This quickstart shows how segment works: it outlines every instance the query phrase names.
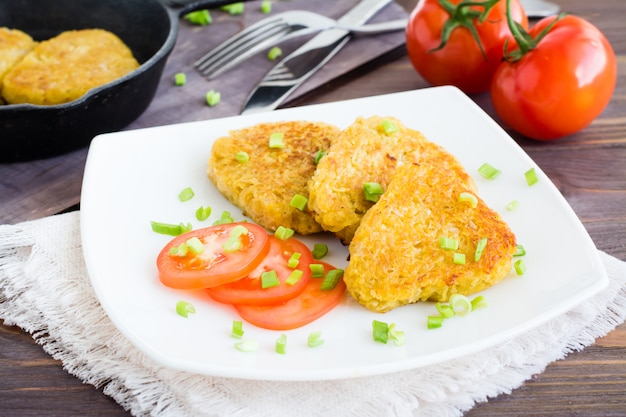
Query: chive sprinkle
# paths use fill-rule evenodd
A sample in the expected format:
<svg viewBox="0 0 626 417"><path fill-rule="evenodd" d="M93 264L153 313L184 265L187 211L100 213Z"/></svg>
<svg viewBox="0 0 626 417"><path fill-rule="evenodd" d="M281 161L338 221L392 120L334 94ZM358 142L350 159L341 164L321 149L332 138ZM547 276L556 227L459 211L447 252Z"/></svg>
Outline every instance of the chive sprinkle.
<svg viewBox="0 0 626 417"><path fill-rule="evenodd" d="M214 90L211 90L207 92L205 96L206 102L210 107L212 107L218 104L221 100L221 93L218 92Z"/></svg>
<svg viewBox="0 0 626 417"><path fill-rule="evenodd" d="M235 160L238 162L243 163L248 161L249 159L249 155L248 153L244 151L239 151L235 156Z"/></svg>
<svg viewBox="0 0 626 417"><path fill-rule="evenodd" d="M263 0L261 3L261 11L263 14L267 14L271 12L272 6L271 1L267 0Z"/></svg>
<svg viewBox="0 0 626 417"><path fill-rule="evenodd" d="M526 266L522 259L518 259L518 260L514 262L514 268L518 276L519 275L524 275L526 271Z"/></svg>
<svg viewBox="0 0 626 417"><path fill-rule="evenodd" d="M317 347L323 344L325 342L324 341L321 337L321 332L319 331L314 331L316 332L311 332L308 336L307 341L307 345L312 348Z"/></svg>
<svg viewBox="0 0 626 417"><path fill-rule="evenodd" d="M281 57L283 53L281 48L277 46L273 46L268 52L267 56L269 60L273 61Z"/></svg>
<svg viewBox="0 0 626 417"><path fill-rule="evenodd" d="M308 202L308 198L299 194L295 194L290 202L290 206L302 211L306 208Z"/></svg>
<svg viewBox="0 0 626 417"><path fill-rule="evenodd" d="M176 310L177 314L185 318L188 318L188 314L196 312L195 307L187 301L182 301L182 300L177 302L176 306Z"/></svg>
<svg viewBox="0 0 626 417"><path fill-rule="evenodd" d="M236 2L238 3L233 3L221 6L220 9L227 12L231 15L238 15L243 13L244 11L244 6L243 2Z"/></svg>
<svg viewBox="0 0 626 417"><path fill-rule="evenodd" d="M487 244L488 240L487 238L483 238L478 241L475 252L474 257L474 261L477 262L479 261L485 248Z"/></svg>
<svg viewBox="0 0 626 417"><path fill-rule="evenodd" d="M444 236L440 236L439 239L439 247L445 250L457 250L459 246L458 247L458 242L456 239L450 238Z"/></svg>
<svg viewBox="0 0 626 417"><path fill-rule="evenodd" d="M233 320L232 325L231 332L231 336L235 338L240 339L242 338L244 334L243 325L242 321L237 320Z"/></svg>
<svg viewBox="0 0 626 417"><path fill-rule="evenodd" d="M489 179L491 180L496 178L497 176L501 174L501 171L499 170L487 163L485 163L479 167L478 171L484 178Z"/></svg>
<svg viewBox="0 0 626 417"><path fill-rule="evenodd" d="M389 120L385 119L381 122L381 127L383 131L386 135L390 135L398 131L399 130L397 125L393 122Z"/></svg>
<svg viewBox="0 0 626 417"><path fill-rule="evenodd" d="M206 221L211 214L212 210L210 206L206 206L206 207L201 206L196 210L195 215L198 221Z"/></svg>
<svg viewBox="0 0 626 417"><path fill-rule="evenodd" d="M181 202L185 202L190 200L194 197L195 193L191 187L185 187L178 195L178 197Z"/></svg>
<svg viewBox="0 0 626 417"><path fill-rule="evenodd" d="M293 285L300 281L303 275L303 271L302 270L294 269L289 276L285 282L288 285Z"/></svg>
<svg viewBox="0 0 626 417"><path fill-rule="evenodd" d="M324 277L324 265L320 264L310 264L309 266L311 270L312 274L311 277L314 278L320 278Z"/></svg>
<svg viewBox="0 0 626 417"><path fill-rule="evenodd" d="M525 178L528 185L528 186L532 186L538 182L537 172L536 174L535 168L532 168L525 172Z"/></svg>
<svg viewBox="0 0 626 417"><path fill-rule="evenodd" d="M374 341L380 342L386 344L388 340L389 334L389 327L387 323L373 319L372 324L372 333Z"/></svg>
<svg viewBox="0 0 626 417"><path fill-rule="evenodd" d="M375 182L365 182L363 185L364 196L367 201L377 202L379 198L383 193L383 188L379 183Z"/></svg>
<svg viewBox="0 0 626 417"><path fill-rule="evenodd" d="M275 345L275 349L276 353L282 354L286 354L287 335L283 334L277 338Z"/></svg>
<svg viewBox="0 0 626 417"><path fill-rule="evenodd" d="M182 86L186 84L186 74L181 72L177 73L176 73L174 77L174 82L176 86Z"/></svg>
<svg viewBox="0 0 626 417"><path fill-rule="evenodd" d="M280 285L280 282L278 278L277 273L275 270L269 270L271 271L266 271L261 274L261 287L264 289L274 287Z"/></svg>
<svg viewBox="0 0 626 417"><path fill-rule="evenodd" d="M293 229L282 227L284 226L280 226L275 230L275 235L278 239L282 240L286 240L292 237L295 233Z"/></svg>
<svg viewBox="0 0 626 417"><path fill-rule="evenodd" d="M326 275L320 287L322 291L329 291L335 288L341 279L344 271L341 269L335 269L329 271Z"/></svg>
<svg viewBox="0 0 626 417"><path fill-rule="evenodd" d="M326 244L320 243L315 243L313 248L312 253L314 259L321 259L325 257L328 253L328 247Z"/></svg>
<svg viewBox="0 0 626 417"><path fill-rule="evenodd" d="M212 18L210 14L209 10L205 9L204 10L200 10L188 13L184 17L184 19L188 20L191 24L203 26L212 23Z"/></svg>
<svg viewBox="0 0 626 417"><path fill-rule="evenodd" d="M242 341L235 343L235 348L240 351L243 352L253 352L257 350L259 345L258 341L254 340L242 340Z"/></svg>
<svg viewBox="0 0 626 417"><path fill-rule="evenodd" d="M294 252L290 257L287 263L287 266L292 269L296 268L298 266L300 257L301 257L301 254L297 252Z"/></svg>
<svg viewBox="0 0 626 417"><path fill-rule="evenodd" d="M284 148L285 145L283 140L284 138L284 133L280 132L275 132L270 135L269 142L269 147L273 149L277 149Z"/></svg>
<svg viewBox="0 0 626 417"><path fill-rule="evenodd" d="M151 225L152 231L160 234L164 234L173 236L177 236L181 234L192 230L192 226L191 223L184 224L184 223L175 224L171 224L159 222L151 221Z"/></svg>
<svg viewBox="0 0 626 417"><path fill-rule="evenodd" d="M314 157L314 162L316 166L322 158L328 153L319 149L315 154Z"/></svg>

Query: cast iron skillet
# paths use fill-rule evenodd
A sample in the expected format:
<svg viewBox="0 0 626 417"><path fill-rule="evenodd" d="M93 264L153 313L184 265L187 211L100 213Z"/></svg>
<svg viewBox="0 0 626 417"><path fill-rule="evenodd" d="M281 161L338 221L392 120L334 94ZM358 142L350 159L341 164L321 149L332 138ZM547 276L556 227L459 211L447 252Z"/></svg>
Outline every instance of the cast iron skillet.
<svg viewBox="0 0 626 417"><path fill-rule="evenodd" d="M178 32L178 21L185 13L204 8L217 7L235 0L0 0L0 26L23 30L37 40L48 39L66 30L90 28L106 29L118 35L129 47L141 65L138 69L113 82L89 91L86 95L72 102L60 105L46 106L24 104L14 105L0 105L0 162L22 161L53 156L86 146L95 135L121 129L137 118L147 108L154 96L167 59L174 46Z"/></svg>

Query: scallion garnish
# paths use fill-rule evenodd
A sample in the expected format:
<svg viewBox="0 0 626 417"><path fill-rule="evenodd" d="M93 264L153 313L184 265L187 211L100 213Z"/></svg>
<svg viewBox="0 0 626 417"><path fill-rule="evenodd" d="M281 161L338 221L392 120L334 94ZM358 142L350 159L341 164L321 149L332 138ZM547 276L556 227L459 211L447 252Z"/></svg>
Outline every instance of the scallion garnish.
<svg viewBox="0 0 626 417"><path fill-rule="evenodd" d="M485 163L479 167L478 172L484 177L491 180L496 178L499 174L500 176L501 171L499 170L487 163Z"/></svg>
<svg viewBox="0 0 626 417"><path fill-rule="evenodd" d="M207 92L205 96L206 102L210 107L212 107L218 104L221 100L221 93L218 92L214 90L211 90Z"/></svg>
<svg viewBox="0 0 626 417"><path fill-rule="evenodd" d="M458 242L456 239L450 238L444 236L440 236L439 239L439 247L445 250L457 250L458 248Z"/></svg>
<svg viewBox="0 0 626 417"><path fill-rule="evenodd" d="M443 325L444 317L440 316L428 316L427 319L427 325L428 329L432 329L439 328Z"/></svg>
<svg viewBox="0 0 626 417"><path fill-rule="evenodd" d="M298 194L295 194L290 202L290 206L302 211L306 208L308 202L308 198L302 195Z"/></svg>
<svg viewBox="0 0 626 417"><path fill-rule="evenodd" d="M208 218L211 214L212 210L210 206L206 206L206 207L201 206L196 210L195 215L198 221L204 221L208 219Z"/></svg>
<svg viewBox="0 0 626 417"><path fill-rule="evenodd" d="M212 19L209 10L205 9L204 10L200 10L188 13L184 15L184 19L188 20L191 23L195 25L199 25L203 26L211 23Z"/></svg>
<svg viewBox="0 0 626 417"><path fill-rule="evenodd" d="M381 127L383 131L386 135L391 135L391 134L396 132L399 130L397 125L393 122L389 120L385 119L381 122Z"/></svg>
<svg viewBox="0 0 626 417"><path fill-rule="evenodd" d="M319 331L314 331L316 332L311 332L308 336L307 341L307 345L310 347L317 347L323 344L325 342L324 341L321 337L321 332Z"/></svg>
<svg viewBox="0 0 626 417"><path fill-rule="evenodd" d="M244 6L243 2L236 2L238 3L233 3L221 6L220 9L227 12L231 15L238 15L243 13L244 11Z"/></svg>
<svg viewBox="0 0 626 417"><path fill-rule="evenodd" d="M456 293L451 295L449 299L449 303L450 307L454 310L455 314L463 316L471 312L472 308L471 301L465 296L461 294Z"/></svg>
<svg viewBox="0 0 626 417"><path fill-rule="evenodd" d="M341 269L334 269L329 271L324 278L320 288L323 291L329 291L335 288L341 279L344 271Z"/></svg>
<svg viewBox="0 0 626 417"><path fill-rule="evenodd" d="M399 331L401 330L396 329L396 324L392 322L389 326L388 334L390 339L394 342L394 344L398 346L406 344L405 343L405 336L404 331Z"/></svg>
<svg viewBox="0 0 626 417"><path fill-rule="evenodd" d="M178 195L178 197L181 202L185 202L190 200L194 197L195 193L191 187L185 187Z"/></svg>
<svg viewBox="0 0 626 417"><path fill-rule="evenodd" d="M267 14L271 12L272 6L271 1L267 0L263 0L261 3L261 11L263 14Z"/></svg>
<svg viewBox="0 0 626 417"><path fill-rule="evenodd" d="M314 163L317 165L322 158L326 155L326 152L321 150L318 150L314 156Z"/></svg>
<svg viewBox="0 0 626 417"><path fill-rule="evenodd" d="M274 287L280 285L280 280L278 279L277 272L274 270L269 270L271 271L266 271L261 274L261 287L264 289Z"/></svg>
<svg viewBox="0 0 626 417"><path fill-rule="evenodd" d="M235 222L231 215L229 211L223 211L219 219L212 223L212 225L226 224Z"/></svg>
<svg viewBox="0 0 626 417"><path fill-rule="evenodd" d="M458 201L461 202L465 202L469 203L472 208L476 207L478 203L478 201L477 197L473 194L469 192L461 192L459 196Z"/></svg>
<svg viewBox="0 0 626 417"><path fill-rule="evenodd" d="M248 153L244 151L239 151L241 152L237 152L237 153L235 156L236 161L242 163L247 162L249 159L249 155Z"/></svg>
<svg viewBox="0 0 626 417"><path fill-rule="evenodd" d="M238 250L242 248L241 236L249 233L248 229L242 225L237 225L230 231L228 239L222 244L222 246L226 252L233 252Z"/></svg>
<svg viewBox="0 0 626 417"><path fill-rule="evenodd" d="M243 325L242 321L237 320L233 320L232 325L231 332L231 336L238 339L242 339L242 338L244 334Z"/></svg>
<svg viewBox="0 0 626 417"><path fill-rule="evenodd" d="M516 247L516 249L513 255L515 257L523 256L527 254L526 253L524 246L517 244Z"/></svg>
<svg viewBox="0 0 626 417"><path fill-rule="evenodd" d="M519 275L524 275L524 274L526 271L526 266L522 259L518 259L518 260L514 262L514 268L518 276Z"/></svg>
<svg viewBox="0 0 626 417"><path fill-rule="evenodd" d="M488 240L487 238L483 238L478 241L475 252L474 257L474 261L477 262L479 261L485 248L487 244Z"/></svg>
<svg viewBox="0 0 626 417"><path fill-rule="evenodd" d="M374 341L380 342L386 344L388 340L389 334L389 327L387 323L373 319L372 324L372 332Z"/></svg>
<svg viewBox="0 0 626 417"><path fill-rule="evenodd" d="M320 243L315 243L313 248L312 253L314 259L321 259L325 257L328 253L328 247L326 244Z"/></svg>
<svg viewBox="0 0 626 417"><path fill-rule="evenodd" d="M176 310L177 314L185 318L187 318L189 313L195 313L196 311L194 306L188 302L186 301L182 301L182 300L177 302L176 306Z"/></svg>
<svg viewBox="0 0 626 417"><path fill-rule="evenodd" d="M151 225L152 231L160 234L164 234L173 236L177 236L181 234L192 230L192 226L191 223L186 224L182 223L177 224L171 224L159 222L151 221Z"/></svg>
<svg viewBox="0 0 626 417"><path fill-rule="evenodd" d="M324 277L324 265L322 264L310 264L309 266L311 270L312 274L311 277L314 278L319 278Z"/></svg>
<svg viewBox="0 0 626 417"><path fill-rule="evenodd" d="M234 344L235 348L240 351L245 352L253 352L257 350L259 345L258 341L254 340L248 340L243 340Z"/></svg>
<svg viewBox="0 0 626 417"><path fill-rule="evenodd" d="M284 148L285 145L283 139L284 141L284 133L280 132L275 132L270 135L269 140L268 146L273 149L277 149Z"/></svg>
<svg viewBox="0 0 626 417"><path fill-rule="evenodd" d="M292 269L296 268L298 266L300 257L301 257L301 254L297 252L294 252L290 257L287 263L287 266Z"/></svg>
<svg viewBox="0 0 626 417"><path fill-rule="evenodd" d="M290 275L285 282L288 285L293 285L297 283L302 277L303 275L303 271L296 269L292 271Z"/></svg>
<svg viewBox="0 0 626 417"><path fill-rule="evenodd" d="M482 295L476 297L471 300L472 311L473 311L479 308L483 308L487 306L487 303L485 299Z"/></svg>
<svg viewBox="0 0 626 417"><path fill-rule="evenodd" d="M267 56L269 60L273 61L277 59L282 56L283 52L281 48L277 46L273 46L268 52Z"/></svg>
<svg viewBox="0 0 626 417"><path fill-rule="evenodd" d="M505 206L505 207L507 211L512 211L516 209L519 205L519 201L517 200L513 200Z"/></svg>
<svg viewBox="0 0 626 417"><path fill-rule="evenodd" d="M189 239L185 242L189 249L195 254L199 254L203 252L205 248L203 243L202 242L198 237L194 236Z"/></svg>
<svg viewBox="0 0 626 417"><path fill-rule="evenodd" d="M280 226L275 230L275 235L278 239L282 240L286 240L292 237L295 233L293 229L282 227L284 226Z"/></svg>
<svg viewBox="0 0 626 417"><path fill-rule="evenodd" d="M277 338L275 346L275 349L276 353L282 354L286 354L286 350L287 336L283 333L281 336Z"/></svg>
<svg viewBox="0 0 626 417"><path fill-rule="evenodd" d="M464 265L466 261L466 257L465 254L461 253L454 253L453 256L453 263L456 264L460 265Z"/></svg>
<svg viewBox="0 0 626 417"><path fill-rule="evenodd" d="M189 248L186 243L182 242L180 245L171 247L168 252L170 256L184 257L188 255Z"/></svg>
<svg viewBox="0 0 626 417"><path fill-rule="evenodd" d="M449 318L455 315L455 313L451 306L448 304L437 302L435 306L437 310L443 318Z"/></svg>
<svg viewBox="0 0 626 417"><path fill-rule="evenodd" d="M377 202L379 198L383 193L383 188L379 183L375 182L367 182L363 184L364 197L368 201Z"/></svg>
<svg viewBox="0 0 626 417"><path fill-rule="evenodd" d="M535 168L532 168L525 172L525 178L528 185L529 186L531 186L538 182L537 172L536 174Z"/></svg>
<svg viewBox="0 0 626 417"><path fill-rule="evenodd" d="M174 84L177 86L182 86L186 84L186 74L181 72L177 73L176 73L174 77Z"/></svg>

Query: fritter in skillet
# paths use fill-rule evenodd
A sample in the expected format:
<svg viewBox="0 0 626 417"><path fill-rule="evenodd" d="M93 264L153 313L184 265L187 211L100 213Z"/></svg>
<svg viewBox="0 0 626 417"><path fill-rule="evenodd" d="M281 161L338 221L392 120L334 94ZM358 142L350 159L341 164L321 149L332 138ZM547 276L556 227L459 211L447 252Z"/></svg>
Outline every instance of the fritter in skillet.
<svg viewBox="0 0 626 417"><path fill-rule="evenodd" d="M14 66L31 50L38 44L27 34L19 30L0 27L0 95L1 97L2 85L2 81L6 73Z"/></svg>
<svg viewBox="0 0 626 417"><path fill-rule="evenodd" d="M300 121L259 124L245 129L232 131L229 136L216 139L208 165L208 176L223 195L254 221L268 229L274 231L279 226L288 227L301 234L311 234L322 230L306 207L303 211L289 204L296 193L308 198L308 182L316 168L315 156L318 151L327 151L331 142L340 131L337 127L324 123ZM269 143L270 136L274 133L282 133L284 146L279 148L270 148ZM246 152L249 158L246 162L238 162L235 157L240 152Z"/></svg>
<svg viewBox="0 0 626 417"><path fill-rule="evenodd" d="M484 289L500 281L510 270L516 243L515 236L504 221L477 196L464 179L449 169L449 158L442 154L441 158L433 158L403 165L397 168L385 192L378 201L364 216L349 247L350 261L345 271L344 280L351 295L361 304L372 311L385 312L402 305L419 301L447 301L452 293L468 295ZM439 247L441 236L458 241L458 249L450 250ZM458 201L462 192L470 192L478 198L476 207L465 201ZM478 261L475 261L475 253L479 240L487 238L487 243ZM454 253L465 254L465 264L454 264L453 259Z"/></svg>

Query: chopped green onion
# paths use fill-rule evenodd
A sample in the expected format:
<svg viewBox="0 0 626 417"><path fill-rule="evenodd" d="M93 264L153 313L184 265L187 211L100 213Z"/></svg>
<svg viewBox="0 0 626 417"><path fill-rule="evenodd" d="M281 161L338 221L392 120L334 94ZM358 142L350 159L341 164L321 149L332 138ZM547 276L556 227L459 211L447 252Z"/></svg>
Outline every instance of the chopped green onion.
<svg viewBox="0 0 626 417"><path fill-rule="evenodd" d="M261 274L261 287L264 289L274 287L280 285L280 280L278 279L277 272L274 270L269 270L271 271L266 271Z"/></svg>
<svg viewBox="0 0 626 417"><path fill-rule="evenodd" d="M440 236L439 239L439 244L440 248L447 250L457 250L458 248L458 242L456 239L450 238L444 236Z"/></svg>
<svg viewBox="0 0 626 417"><path fill-rule="evenodd" d="M372 329L373 337L374 341L380 342L386 344L388 340L389 334L389 327L387 323L373 319L372 324Z"/></svg>
<svg viewBox="0 0 626 417"><path fill-rule="evenodd" d="M242 163L247 162L249 159L249 155L248 153L244 151L239 151L241 152L237 152L237 153L235 156L236 161Z"/></svg>
<svg viewBox="0 0 626 417"><path fill-rule="evenodd" d="M377 202L379 198L383 193L383 188L379 183L375 182L367 182L363 184L364 196L367 201Z"/></svg>
<svg viewBox="0 0 626 417"><path fill-rule="evenodd" d="M535 168L532 168L525 172L525 178L528 185L529 186L531 186L538 182L538 178L536 173Z"/></svg>
<svg viewBox="0 0 626 417"><path fill-rule="evenodd" d="M211 90L207 92L205 96L206 102L210 107L212 107L218 104L221 100L221 93L218 92L214 90Z"/></svg>
<svg viewBox="0 0 626 417"><path fill-rule="evenodd" d="M195 215L198 221L204 221L208 219L208 218L211 214L212 210L210 206L206 206L206 207L201 206L196 210Z"/></svg>
<svg viewBox="0 0 626 417"><path fill-rule="evenodd" d="M192 226L189 222L186 226L184 223L175 224L171 224L159 222L151 221L151 225L152 231L160 234L164 234L173 236L177 236L181 234L192 230Z"/></svg>
<svg viewBox="0 0 626 417"><path fill-rule="evenodd" d="M324 342L325 341L321 338L321 334L320 330L315 332L311 332L308 336L307 340L307 344L310 348L317 347L323 344Z"/></svg>
<svg viewBox="0 0 626 417"><path fill-rule="evenodd" d="M261 11L263 14L267 14L271 12L272 6L271 1L267 0L263 0L261 3Z"/></svg>
<svg viewBox="0 0 626 417"><path fill-rule="evenodd" d="M386 119L381 122L381 127L385 134L387 135L391 135L391 134L396 132L399 130L397 125L391 121Z"/></svg>
<svg viewBox="0 0 626 417"><path fill-rule="evenodd" d="M194 254L199 254L203 252L205 248L203 243L202 242L199 238L194 236L187 240L185 243Z"/></svg>
<svg viewBox="0 0 626 417"><path fill-rule="evenodd" d="M234 252L240 250L242 246L241 237L243 235L247 235L249 232L247 228L241 225L237 225L230 231L228 239L222 244L223 249L227 252Z"/></svg>
<svg viewBox="0 0 626 417"><path fill-rule="evenodd" d="M328 272L325 277L320 287L322 291L329 291L335 288L343 276L344 270L340 269L333 269Z"/></svg>
<svg viewBox="0 0 626 417"><path fill-rule="evenodd" d="M519 205L519 201L517 200L513 200L505 206L505 207L507 211L512 211L516 209Z"/></svg>
<svg viewBox="0 0 626 417"><path fill-rule="evenodd" d="M209 10L203 9L205 10L200 10L188 13L184 15L184 19L188 20L191 23L195 25L199 25L203 26L211 23L212 19Z"/></svg>
<svg viewBox="0 0 626 417"><path fill-rule="evenodd" d="M282 354L286 354L286 350L287 336L283 333L281 336L277 338L275 346L275 349L276 353Z"/></svg>
<svg viewBox="0 0 626 417"><path fill-rule="evenodd" d="M473 311L479 308L483 308L487 306L487 302L486 301L482 295L480 295L471 300L472 310Z"/></svg>
<svg viewBox="0 0 626 417"><path fill-rule="evenodd" d="M234 220L231 216L230 212L226 211L223 211L219 219L212 223L212 225L226 224L235 222L234 221Z"/></svg>
<svg viewBox="0 0 626 417"><path fill-rule="evenodd" d="M477 262L479 261L485 248L487 244L488 240L487 238L483 238L478 241L475 252L474 257L474 261Z"/></svg>
<svg viewBox="0 0 626 417"><path fill-rule="evenodd" d="M318 150L315 155L314 158L314 163L317 165L322 158L327 154L327 152L320 150Z"/></svg>
<svg viewBox="0 0 626 417"><path fill-rule="evenodd" d="M188 201L192 199L193 198L195 194L192 188L191 187L187 187L181 191L178 196L179 200L182 202Z"/></svg>
<svg viewBox="0 0 626 417"><path fill-rule="evenodd" d="M299 282L303 275L303 271L301 270L296 269L292 271L290 275L285 282L288 285L293 285Z"/></svg>
<svg viewBox="0 0 626 417"><path fill-rule="evenodd" d="M470 300L465 296L461 294L455 293L450 296L449 303L451 307L457 315L463 316L471 312L472 306Z"/></svg>
<svg viewBox="0 0 626 417"><path fill-rule="evenodd" d="M284 148L284 133L280 132L275 132L270 135L269 142L269 146L270 148L277 149Z"/></svg>
<svg viewBox="0 0 626 417"><path fill-rule="evenodd" d="M287 266L292 269L296 268L298 266L300 257L301 257L301 254L297 252L294 252L290 257L287 263Z"/></svg>
<svg viewBox="0 0 626 417"><path fill-rule="evenodd" d="M496 178L497 176L501 174L501 171L499 170L487 163L485 163L479 167L478 172L484 177L491 180Z"/></svg>
<svg viewBox="0 0 626 417"><path fill-rule="evenodd" d="M433 329L442 327L443 321L444 321L444 317L440 316L428 316L427 321L427 325L428 329Z"/></svg>
<svg viewBox="0 0 626 417"><path fill-rule="evenodd" d="M278 239L282 240L286 240L292 237L295 233L293 229L282 227L284 226L280 226L275 230L275 235Z"/></svg>
<svg viewBox="0 0 626 417"><path fill-rule="evenodd" d="M232 324L231 335L233 337L241 340L244 334L243 325L242 321L237 320L233 320Z"/></svg>
<svg viewBox="0 0 626 417"><path fill-rule="evenodd" d="M182 242L180 245L171 247L168 252L170 256L184 257L188 255L189 248L186 243Z"/></svg>
<svg viewBox="0 0 626 417"><path fill-rule="evenodd" d="M524 274L526 271L526 266L521 258L514 263L514 268L518 276L519 275L524 275Z"/></svg>
<svg viewBox="0 0 626 417"><path fill-rule="evenodd" d="M273 61L277 59L282 56L283 53L281 48L277 46L273 46L268 52L267 56L269 60Z"/></svg>
<svg viewBox="0 0 626 417"><path fill-rule="evenodd" d="M306 208L308 202L308 198L299 194L295 194L290 202L290 206L302 211Z"/></svg>
<svg viewBox="0 0 626 417"><path fill-rule="evenodd" d="M328 253L328 247L326 244L320 243L315 243L314 246L312 253L314 259L321 259L325 257Z"/></svg>
<svg viewBox="0 0 626 417"><path fill-rule="evenodd" d="M435 306L437 310L443 318L449 318L455 315L455 313L451 306L448 304L437 302Z"/></svg>
<svg viewBox="0 0 626 417"><path fill-rule="evenodd" d="M458 202L465 202L469 203L472 208L476 207L478 203L478 199L477 198L474 194L467 192L462 192L459 196Z"/></svg>
<svg viewBox="0 0 626 417"><path fill-rule="evenodd" d="M397 324L393 323L389 325L389 329L388 333L389 337L393 341L395 345L399 346L405 344L405 336L404 331L397 330L395 325Z"/></svg>
<svg viewBox="0 0 626 417"><path fill-rule="evenodd" d="M259 345L258 341L254 340L243 340L234 344L235 348L240 351L245 352L253 352L257 350Z"/></svg>
<svg viewBox="0 0 626 417"><path fill-rule="evenodd" d="M187 318L189 313L196 313L195 307L191 304L189 302L183 301L182 300L177 302L176 306L176 310L177 314L185 318Z"/></svg>
<svg viewBox="0 0 626 417"><path fill-rule="evenodd" d="M231 15L238 15L243 13L244 11L244 6L243 2L236 2L238 3L234 3L226 5L221 6L220 9L227 12Z"/></svg>
<svg viewBox="0 0 626 417"><path fill-rule="evenodd" d="M465 254L461 253L454 253L453 258L453 263L456 264L460 265L464 265L466 261L466 257Z"/></svg>
<svg viewBox="0 0 626 417"><path fill-rule="evenodd" d="M512 255L515 257L523 256L526 255L526 251L523 245L517 244L516 247L515 253Z"/></svg>
<svg viewBox="0 0 626 417"><path fill-rule="evenodd" d="M174 77L174 82L176 86L182 86L186 84L186 74L181 72L177 73L176 73Z"/></svg>
<svg viewBox="0 0 626 417"><path fill-rule="evenodd" d="M324 265L320 264L310 264L309 266L311 270L312 274L311 277L314 278L319 278L324 277Z"/></svg>

